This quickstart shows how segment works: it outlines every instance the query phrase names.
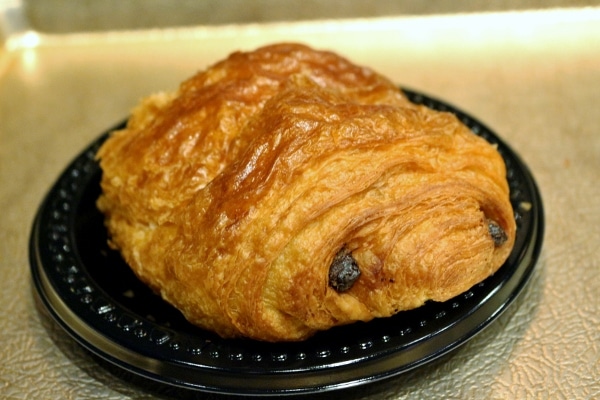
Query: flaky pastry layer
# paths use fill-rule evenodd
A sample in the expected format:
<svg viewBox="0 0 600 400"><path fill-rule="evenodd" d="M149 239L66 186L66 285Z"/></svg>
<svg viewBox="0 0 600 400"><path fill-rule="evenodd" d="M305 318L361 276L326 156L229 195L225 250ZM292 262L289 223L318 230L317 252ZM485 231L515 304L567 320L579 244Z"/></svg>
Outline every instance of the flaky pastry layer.
<svg viewBox="0 0 600 400"><path fill-rule="evenodd" d="M298 341L335 326L382 317L423 305L427 301L446 301L493 274L504 263L514 245L515 227L504 163L495 148L471 132L454 115L411 104L392 82L367 68L356 66L338 55L295 44L279 44L233 55L183 82L175 93L154 95L144 99L133 112L126 128L113 133L97 153L103 172L98 208L104 213L112 247L117 248L138 277L183 313L190 322L225 337L245 337L268 341Z"/></svg>

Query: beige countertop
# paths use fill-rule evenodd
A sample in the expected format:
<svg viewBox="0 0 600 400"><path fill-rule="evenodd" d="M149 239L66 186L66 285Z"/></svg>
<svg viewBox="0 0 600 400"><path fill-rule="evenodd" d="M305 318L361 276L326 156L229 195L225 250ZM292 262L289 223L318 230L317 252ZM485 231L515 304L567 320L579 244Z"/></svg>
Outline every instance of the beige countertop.
<svg viewBox="0 0 600 400"><path fill-rule="evenodd" d="M61 330L35 301L28 260L28 241L33 217L45 193L73 157L105 130L123 119L140 97L159 90L171 89L191 74L237 49L251 49L265 43L293 41L333 50L360 64L368 65L403 85L441 98L477 117L501 136L527 162L540 188L546 212L546 231L543 250L532 279L515 303L494 323L462 347L432 363L400 376L340 393L326 394L323 398L370 399L462 398L491 399L522 398L600 399L600 142L598 110L600 99L600 7L529 11L384 17L357 19L194 27L172 29L59 34L24 32L11 35L0 53L0 307L0 393L2 398L111 399L173 398L182 394L127 379L86 352ZM197 398L222 398L208 393Z"/></svg>

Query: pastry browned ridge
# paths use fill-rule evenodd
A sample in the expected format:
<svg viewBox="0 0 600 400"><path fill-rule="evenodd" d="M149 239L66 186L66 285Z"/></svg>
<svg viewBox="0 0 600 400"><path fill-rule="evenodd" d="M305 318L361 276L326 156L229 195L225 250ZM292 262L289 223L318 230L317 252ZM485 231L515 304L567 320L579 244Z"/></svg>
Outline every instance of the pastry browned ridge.
<svg viewBox="0 0 600 400"><path fill-rule="evenodd" d="M98 208L104 213L111 246L119 251L140 280L181 311L190 322L225 337L244 337L266 341L298 341L331 327L388 316L423 305L426 301L445 301L465 291L494 273L506 260L514 244L515 226L504 162L495 147L473 133L453 115L411 103L393 82L368 68L356 65L332 52L315 50L303 45L285 43L233 54L183 82L175 92L147 96L133 111L125 129L114 132L97 153L103 173Z"/></svg>

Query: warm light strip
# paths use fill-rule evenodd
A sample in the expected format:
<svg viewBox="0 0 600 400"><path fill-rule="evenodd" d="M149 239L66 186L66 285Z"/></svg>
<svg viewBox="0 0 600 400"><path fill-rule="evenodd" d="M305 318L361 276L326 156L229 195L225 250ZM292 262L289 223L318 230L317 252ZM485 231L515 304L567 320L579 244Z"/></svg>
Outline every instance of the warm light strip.
<svg viewBox="0 0 600 400"><path fill-rule="evenodd" d="M422 16L406 16L375 18L327 20L317 21L235 24L227 25L121 31L83 32L64 34L45 34L29 30L15 33L7 39L5 46L8 50L36 47L42 45L55 46L112 43L132 43L139 42L208 39L239 37L249 38L261 36L268 36L276 40L288 38L301 38L307 34L313 35L374 34L392 33L396 35L411 34L411 41L422 43L434 39L439 40L441 32L450 31L454 34L453 39L467 40L471 43L481 40L489 41L491 35L481 35L482 32L498 32L497 39L502 41L508 37L526 37L541 28L559 24L572 24L596 22L600 25L600 7L586 7L584 8L562 8L539 10L453 14Z"/></svg>

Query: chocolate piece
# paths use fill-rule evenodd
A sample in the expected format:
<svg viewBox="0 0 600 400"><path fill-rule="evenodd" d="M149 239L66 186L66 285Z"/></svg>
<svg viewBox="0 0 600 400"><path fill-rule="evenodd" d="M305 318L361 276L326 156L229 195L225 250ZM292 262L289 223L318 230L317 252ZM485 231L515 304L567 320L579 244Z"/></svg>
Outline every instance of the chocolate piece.
<svg viewBox="0 0 600 400"><path fill-rule="evenodd" d="M329 274L329 285L338 292L343 292L348 290L352 287L354 283L359 277L361 273L359 267L349 251L346 248L342 248L336 255L330 267Z"/></svg>
<svg viewBox="0 0 600 400"><path fill-rule="evenodd" d="M491 220L487 220L489 233L493 240L496 247L498 247L502 245L506 242L508 238L503 228L496 222Z"/></svg>

